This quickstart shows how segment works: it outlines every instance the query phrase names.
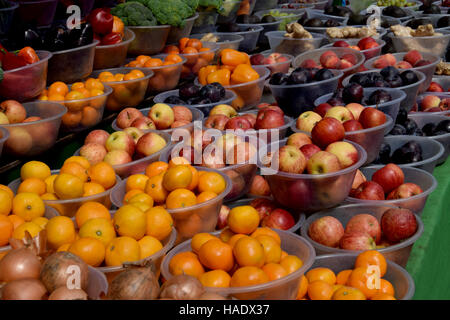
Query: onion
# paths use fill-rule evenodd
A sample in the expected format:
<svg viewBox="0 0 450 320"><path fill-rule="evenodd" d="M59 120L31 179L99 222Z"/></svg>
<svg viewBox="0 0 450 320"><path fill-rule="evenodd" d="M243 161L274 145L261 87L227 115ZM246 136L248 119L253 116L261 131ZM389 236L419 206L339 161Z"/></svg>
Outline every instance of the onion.
<svg viewBox="0 0 450 320"><path fill-rule="evenodd" d="M158 297L160 290L159 284L157 279L150 267L129 267L113 279L110 285L108 295L108 299L115 300L153 300Z"/></svg>
<svg viewBox="0 0 450 320"><path fill-rule="evenodd" d="M202 295L205 291L203 286L198 279L192 276L188 275L177 275L172 278L164 283L161 288L161 298L171 298L177 300L192 300L196 299Z"/></svg>
<svg viewBox="0 0 450 320"><path fill-rule="evenodd" d="M2 288L2 300L43 300L47 292L45 287L42 282L36 279L22 279L9 282Z"/></svg>
<svg viewBox="0 0 450 320"><path fill-rule="evenodd" d="M65 286L62 286L53 291L50 296L48 300L87 300L88 297L86 292L80 289L69 289Z"/></svg>
<svg viewBox="0 0 450 320"><path fill-rule="evenodd" d="M82 289L86 291L88 284L88 277L89 273L88 266L81 258L69 252L61 251L62 252L57 252L49 256L45 261L42 267L40 275L42 281L49 292L51 293L60 287L64 286L70 288L70 285L79 285L78 289Z"/></svg>
<svg viewBox="0 0 450 320"><path fill-rule="evenodd" d="M229 300L227 299L221 295L215 293L209 292L205 292L197 299L200 300Z"/></svg>
<svg viewBox="0 0 450 320"><path fill-rule="evenodd" d="M41 264L38 256L30 249L23 247L23 248L12 250L5 255L0 261L0 282L8 282L27 278L38 279L40 274Z"/></svg>

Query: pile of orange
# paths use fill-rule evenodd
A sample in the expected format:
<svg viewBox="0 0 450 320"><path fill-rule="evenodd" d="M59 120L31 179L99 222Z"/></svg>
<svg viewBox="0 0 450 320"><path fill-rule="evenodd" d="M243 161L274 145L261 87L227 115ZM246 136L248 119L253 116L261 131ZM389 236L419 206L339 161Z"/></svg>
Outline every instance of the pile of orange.
<svg viewBox="0 0 450 320"><path fill-rule="evenodd" d="M185 274L197 277L204 286L225 288L258 285L282 278L298 270L303 264L301 259L282 250L280 237L274 230L265 227L259 228L259 214L252 206L240 206L232 209L228 216L228 227L217 237L208 233L198 233L192 238L191 245L192 251L181 252L175 255L169 263L169 270L172 275Z"/></svg>
<svg viewBox="0 0 450 320"><path fill-rule="evenodd" d="M54 101L63 104L67 107L68 111L62 118L63 125L67 128L74 128L79 126L86 127L91 127L98 123L101 119L101 110L107 97L99 97L104 95L104 85L97 79L89 78L84 82L74 82L69 89L68 85L63 82L59 81L52 83L49 88L43 91L38 99L46 101ZM83 99L97 97L99 98L90 99L86 101Z"/></svg>
<svg viewBox="0 0 450 320"><path fill-rule="evenodd" d="M381 278L385 275L387 268L387 264L383 255L379 252L375 250L365 251L358 255L353 269L342 270L336 275L331 269L322 267L311 269L301 278L300 285L297 297L298 300L308 299L315 300L395 300L395 291L393 286L388 280ZM374 267L378 267L380 272L379 284L377 284L376 275L373 271Z"/></svg>
<svg viewBox="0 0 450 320"><path fill-rule="evenodd" d="M111 188L116 184L116 176L113 167L105 162L101 162L91 166L89 162L86 158L79 156L72 156L65 161L58 174L52 174L49 167L45 163L38 161L30 161L24 164L21 169L21 182L17 190L17 194L26 193L34 194L44 200L66 200L91 196L102 193ZM63 215L69 216L73 216L74 212L69 212L72 208L63 204L56 204L48 203Z"/></svg>
<svg viewBox="0 0 450 320"><path fill-rule="evenodd" d="M129 176L126 182L126 193L123 199L123 204L129 204L135 202L141 202L140 206L144 210L149 208L155 203L162 205L168 209L186 208L212 199L216 197L226 189L226 180L218 172L203 171L199 171L189 164L187 159L181 157L177 157L170 160L169 163L158 161L151 164L147 167L144 174L137 174Z"/></svg>

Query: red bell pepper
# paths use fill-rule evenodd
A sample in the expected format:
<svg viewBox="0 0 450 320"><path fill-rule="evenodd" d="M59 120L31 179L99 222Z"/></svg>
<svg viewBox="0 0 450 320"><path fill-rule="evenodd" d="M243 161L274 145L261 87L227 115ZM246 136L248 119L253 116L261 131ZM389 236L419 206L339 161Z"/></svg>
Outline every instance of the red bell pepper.
<svg viewBox="0 0 450 320"><path fill-rule="evenodd" d="M101 45L110 45L120 43L122 40L120 33L116 32L112 32L102 38L101 43Z"/></svg>
<svg viewBox="0 0 450 320"><path fill-rule="evenodd" d="M6 71L22 67L27 65L27 63L23 57L11 52L5 52L5 53L2 60L2 69Z"/></svg>
<svg viewBox="0 0 450 320"><path fill-rule="evenodd" d="M39 61L39 58L34 49L28 46L23 48L19 51L18 56L22 57L26 62L27 64L31 64Z"/></svg>
<svg viewBox="0 0 450 320"><path fill-rule="evenodd" d="M91 12L87 20L91 23L94 33L102 35L106 35L112 32L114 20L113 16L110 12L110 8L97 8Z"/></svg>

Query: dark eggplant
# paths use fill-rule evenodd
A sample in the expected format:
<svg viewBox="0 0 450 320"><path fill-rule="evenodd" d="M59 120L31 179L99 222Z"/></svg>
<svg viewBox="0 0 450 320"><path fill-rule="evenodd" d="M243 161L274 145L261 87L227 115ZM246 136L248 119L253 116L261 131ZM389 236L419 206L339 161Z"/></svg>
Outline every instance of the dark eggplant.
<svg viewBox="0 0 450 320"><path fill-rule="evenodd" d="M52 52L59 51L67 49L68 37L68 33L67 28L63 25L57 25L59 26L52 27L46 34L44 40L44 48Z"/></svg>

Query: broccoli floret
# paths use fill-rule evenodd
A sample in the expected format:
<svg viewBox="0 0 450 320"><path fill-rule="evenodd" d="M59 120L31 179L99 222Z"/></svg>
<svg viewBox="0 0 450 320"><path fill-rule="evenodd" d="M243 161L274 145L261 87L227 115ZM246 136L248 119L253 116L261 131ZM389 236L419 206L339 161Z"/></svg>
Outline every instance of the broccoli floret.
<svg viewBox="0 0 450 320"><path fill-rule="evenodd" d="M223 4L223 0L199 0L199 7L202 7L202 10L208 11L214 9L219 10L222 8Z"/></svg>
<svg viewBox="0 0 450 320"><path fill-rule="evenodd" d="M195 11L198 8L199 4L199 0L183 0L191 9Z"/></svg>
<svg viewBox="0 0 450 320"><path fill-rule="evenodd" d="M167 24L173 26L180 27L184 27L185 23L185 19L189 18L195 14L195 10L190 7L187 3L182 0L137 0L142 3L145 3L147 7L151 10L153 14L156 18L159 24Z"/></svg>
<svg viewBox="0 0 450 320"><path fill-rule="evenodd" d="M124 25L129 26L153 26L157 25L157 20L152 13L151 10L144 5L138 2L131 1L131 2L122 3L110 10L112 14L119 17L123 21Z"/></svg>

